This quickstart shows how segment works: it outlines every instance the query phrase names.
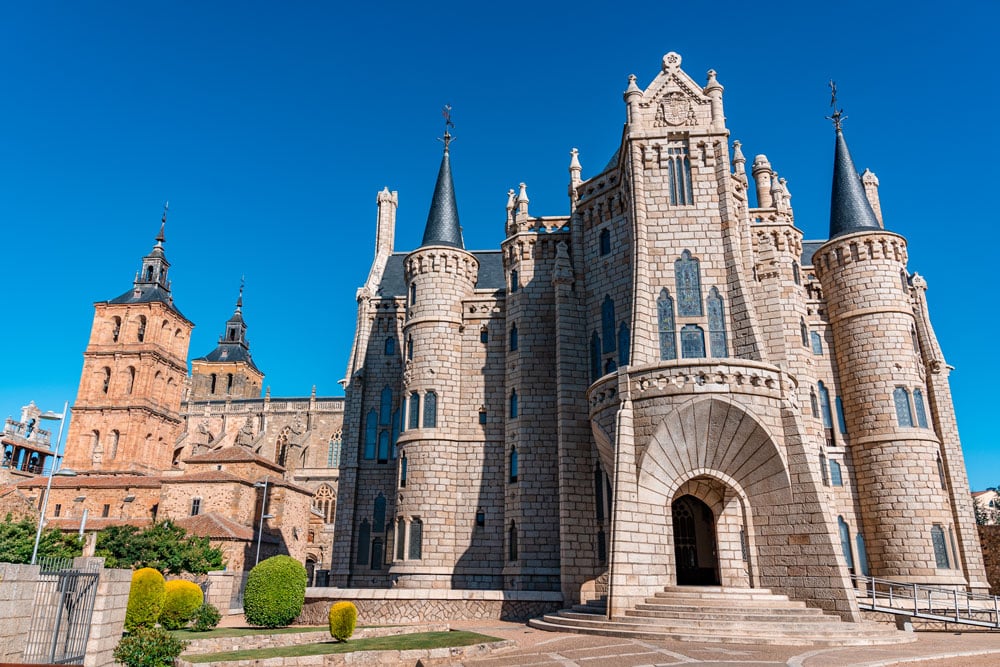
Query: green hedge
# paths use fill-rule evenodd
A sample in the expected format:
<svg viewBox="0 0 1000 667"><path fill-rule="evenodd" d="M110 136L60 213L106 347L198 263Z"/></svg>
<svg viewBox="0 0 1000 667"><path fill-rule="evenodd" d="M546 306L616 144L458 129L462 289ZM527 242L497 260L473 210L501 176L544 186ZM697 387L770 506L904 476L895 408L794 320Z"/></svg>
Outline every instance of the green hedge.
<svg viewBox="0 0 1000 667"><path fill-rule="evenodd" d="M142 627L152 627L156 624L163 607L165 596L165 583L164 578L160 572L151 568L142 568L133 573L126 613L125 624L125 629L130 632Z"/></svg>
<svg viewBox="0 0 1000 667"><path fill-rule="evenodd" d="M194 614L203 603L203 594L199 586L190 581L182 580L172 580L165 583L165 599L159 618L159 624L168 630L175 630L185 627Z"/></svg>
<svg viewBox="0 0 1000 667"><path fill-rule="evenodd" d="M181 654L188 643L176 638L161 628L147 627L138 627L120 640L113 653L115 661L127 667L171 667L174 663L175 658Z"/></svg>
<svg viewBox="0 0 1000 667"><path fill-rule="evenodd" d="M307 578L306 570L300 562L288 556L281 555L270 558L259 563L249 574L244 593L244 611L247 622L252 625L273 628L289 625L300 613L304 603Z"/></svg>

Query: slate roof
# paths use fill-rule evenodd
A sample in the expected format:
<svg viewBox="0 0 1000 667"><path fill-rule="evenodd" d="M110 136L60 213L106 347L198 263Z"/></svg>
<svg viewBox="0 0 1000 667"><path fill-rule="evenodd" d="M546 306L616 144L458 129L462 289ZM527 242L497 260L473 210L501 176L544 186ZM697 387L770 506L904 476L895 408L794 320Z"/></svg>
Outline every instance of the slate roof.
<svg viewBox="0 0 1000 667"><path fill-rule="evenodd" d="M825 240L804 240L802 244L802 252L800 258L800 265L803 266L813 266L813 256L820 247L828 241Z"/></svg>
<svg viewBox="0 0 1000 667"><path fill-rule="evenodd" d="M121 304L142 303L161 302L178 315L188 321L174 304L168 291L164 289L159 285L154 283L139 283L123 294L113 299L107 301L108 304Z"/></svg>
<svg viewBox="0 0 1000 667"><path fill-rule="evenodd" d="M479 260L480 266L475 289L504 290L506 283L503 270L501 251L470 251ZM410 253L394 253L388 257L376 294L381 297L405 297L407 292L407 286L404 279L404 259Z"/></svg>
<svg viewBox="0 0 1000 667"><path fill-rule="evenodd" d="M212 352L194 360L213 362L244 362L253 369L260 372L253 362L250 352L245 347L238 343L232 343L224 342L219 344Z"/></svg>
<svg viewBox="0 0 1000 667"><path fill-rule="evenodd" d="M838 126L836 137L833 183L831 197L830 228L830 239L847 234L868 229L878 230L882 228L877 219L865 192L861 178L856 170L842 132Z"/></svg>
<svg viewBox="0 0 1000 667"><path fill-rule="evenodd" d="M440 245L464 248L459 219L454 186L451 172L448 145L446 143L428 215L421 247Z"/></svg>

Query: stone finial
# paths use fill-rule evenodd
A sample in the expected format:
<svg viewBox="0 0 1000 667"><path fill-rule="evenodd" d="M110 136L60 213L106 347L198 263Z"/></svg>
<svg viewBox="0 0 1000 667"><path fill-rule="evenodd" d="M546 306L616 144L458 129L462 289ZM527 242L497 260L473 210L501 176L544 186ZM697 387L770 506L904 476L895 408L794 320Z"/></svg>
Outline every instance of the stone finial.
<svg viewBox="0 0 1000 667"><path fill-rule="evenodd" d="M386 185L378 194L377 201L378 203L389 202L395 203L396 197L396 193L390 191Z"/></svg>
<svg viewBox="0 0 1000 667"><path fill-rule="evenodd" d="M519 185L519 191L516 202L517 204L517 214L520 216L528 216L528 209L529 199L526 192L526 184L522 182Z"/></svg>
<svg viewBox="0 0 1000 667"><path fill-rule="evenodd" d="M771 179L770 193L773 206L780 210L784 210L784 205L782 189L780 183L777 172L772 172Z"/></svg>
<svg viewBox="0 0 1000 667"><path fill-rule="evenodd" d="M578 148L573 148L570 153L571 157L571 163L569 167L569 171L571 175L575 175L577 179L582 171L582 167L579 161L578 156Z"/></svg>
<svg viewBox="0 0 1000 667"><path fill-rule="evenodd" d="M789 189L787 185L787 181L785 178L781 178L780 181L785 208L790 210L791 206L790 202L791 196Z"/></svg>
<svg viewBox="0 0 1000 667"><path fill-rule="evenodd" d="M629 84L625 92L626 101L631 94L637 94L642 95L642 90L638 86L636 82L637 78L635 74L630 74L628 77Z"/></svg>
<svg viewBox="0 0 1000 667"><path fill-rule="evenodd" d="M755 157L752 167L752 175L756 183L756 191L758 208L771 208L775 205L771 195L771 186L772 172L771 165L765 154L760 154Z"/></svg>
<svg viewBox="0 0 1000 667"><path fill-rule="evenodd" d="M513 189L509 189L507 195L508 193L508 199L506 207L509 212L514 210L516 208L515 197L515 192Z"/></svg>
<svg viewBox="0 0 1000 667"><path fill-rule="evenodd" d="M875 173L870 170L871 169L866 168L862 175L862 180L865 185L871 184L877 187L880 183Z"/></svg>
<svg viewBox="0 0 1000 667"><path fill-rule="evenodd" d="M861 177L862 184L864 188L865 194L871 206L879 225L884 228L884 222L880 205L879 186L879 180L875 174L870 170L866 168Z"/></svg>
<svg viewBox="0 0 1000 667"><path fill-rule="evenodd" d="M745 165L746 159L741 149L742 143L737 140L733 142L733 161L734 165L741 165L741 169L745 171L745 167L742 165Z"/></svg>
<svg viewBox="0 0 1000 667"><path fill-rule="evenodd" d="M723 86L717 81L717 72L713 69L709 69L707 73L707 82L704 91L707 95L710 91L719 90L724 90Z"/></svg>
<svg viewBox="0 0 1000 667"><path fill-rule="evenodd" d="M682 60L680 55L678 53L671 51L664 55L662 61L662 71L666 72L670 70L675 70L680 68Z"/></svg>

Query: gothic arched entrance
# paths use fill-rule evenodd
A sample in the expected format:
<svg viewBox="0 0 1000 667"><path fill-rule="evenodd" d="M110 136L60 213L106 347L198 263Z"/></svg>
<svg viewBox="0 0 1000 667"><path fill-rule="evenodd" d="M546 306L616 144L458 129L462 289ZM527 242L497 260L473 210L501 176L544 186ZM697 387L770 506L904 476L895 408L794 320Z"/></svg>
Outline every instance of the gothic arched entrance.
<svg viewBox="0 0 1000 667"><path fill-rule="evenodd" d="M684 495L672 503L673 533L678 585L719 585L717 546L715 528L715 517L710 507L696 496Z"/></svg>

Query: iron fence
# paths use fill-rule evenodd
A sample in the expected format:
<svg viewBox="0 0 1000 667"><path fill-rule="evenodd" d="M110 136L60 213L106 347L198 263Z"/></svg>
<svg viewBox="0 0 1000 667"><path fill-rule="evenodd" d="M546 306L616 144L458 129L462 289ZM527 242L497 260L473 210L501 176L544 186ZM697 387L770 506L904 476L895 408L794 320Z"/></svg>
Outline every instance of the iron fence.
<svg viewBox="0 0 1000 667"><path fill-rule="evenodd" d="M72 569L67 559L43 559L35 597L35 601L23 659L24 663L61 664L83 664L100 574L99 568Z"/></svg>

